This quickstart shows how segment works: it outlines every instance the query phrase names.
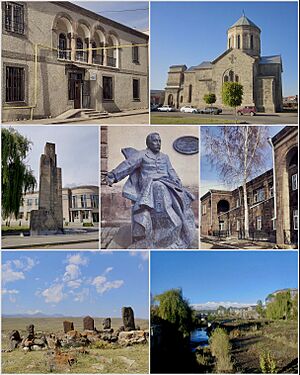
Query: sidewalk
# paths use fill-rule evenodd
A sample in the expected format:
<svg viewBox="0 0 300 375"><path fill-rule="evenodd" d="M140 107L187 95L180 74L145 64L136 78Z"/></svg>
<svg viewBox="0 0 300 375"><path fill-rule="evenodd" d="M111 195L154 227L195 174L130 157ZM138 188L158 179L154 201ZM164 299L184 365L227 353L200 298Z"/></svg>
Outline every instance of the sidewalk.
<svg viewBox="0 0 300 375"><path fill-rule="evenodd" d="M271 242L263 241L258 241L231 239L223 240L219 240L215 237L211 236L200 237L200 249L254 249L252 250L259 249L268 249L270 250L278 248L276 244Z"/></svg>
<svg viewBox="0 0 300 375"><path fill-rule="evenodd" d="M10 124L35 124L44 125L59 124L82 123L94 123L96 122L103 125L110 122L109 119L119 118L133 116L141 115L145 115L149 116L149 109L141 109L139 110L134 110L112 113L108 113L108 118L98 119L78 118L60 119L54 118L50 118L35 120L30 120L18 121L3 123L3 125ZM148 122L149 124L149 119Z"/></svg>
<svg viewBox="0 0 300 375"><path fill-rule="evenodd" d="M2 236L2 249L13 249L36 248L42 248L44 247L51 248L52 244L54 246L61 245L68 248L72 249L72 244L83 244L82 248L86 249L88 244L93 243L93 248L99 248L99 232L97 231L81 234L52 235L30 236L20 237L22 236ZM75 246L78 248L78 245Z"/></svg>

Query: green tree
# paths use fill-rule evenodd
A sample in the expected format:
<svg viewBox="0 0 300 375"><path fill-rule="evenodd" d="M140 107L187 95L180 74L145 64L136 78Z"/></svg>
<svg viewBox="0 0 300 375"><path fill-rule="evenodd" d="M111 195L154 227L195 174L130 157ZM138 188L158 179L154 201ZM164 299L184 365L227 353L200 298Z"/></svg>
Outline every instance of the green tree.
<svg viewBox="0 0 300 375"><path fill-rule="evenodd" d="M261 300L258 300L257 303L256 307L256 311L259 315L260 317L264 317L265 315L265 310L264 308Z"/></svg>
<svg viewBox="0 0 300 375"><path fill-rule="evenodd" d="M31 169L26 165L25 160L28 153L31 147L31 142L25 137L12 128L7 129L2 129L1 135L2 151L2 217L5 219L13 215L17 218L19 211L23 194L29 191L32 191L36 185L36 180Z"/></svg>
<svg viewBox="0 0 300 375"><path fill-rule="evenodd" d="M298 293L297 293L292 300L292 306L291 317L292 319L297 320L298 318Z"/></svg>
<svg viewBox="0 0 300 375"><path fill-rule="evenodd" d="M183 337L189 336L194 327L193 316L193 311L189 304L187 300L183 298L181 289L172 289L154 297L154 300L159 303L157 308L156 313L161 319L165 320L174 325L178 328L178 331L182 333Z"/></svg>
<svg viewBox="0 0 300 375"><path fill-rule="evenodd" d="M222 98L223 104L224 104L233 108L234 108L235 114L235 121L237 124L237 115L236 108L242 104L243 96L243 87L240 83L234 82L224 82L222 89Z"/></svg>
<svg viewBox="0 0 300 375"><path fill-rule="evenodd" d="M267 304L266 311L266 317L269 319L277 320L282 319L287 319L291 318L292 306L292 301L290 291L285 291L287 292L281 292L275 295L275 296L272 301Z"/></svg>
<svg viewBox="0 0 300 375"><path fill-rule="evenodd" d="M216 371L218 373L228 373L232 372L233 368L230 355L231 347L228 334L224 329L220 328L216 328L210 337L209 342L212 355L216 358L217 362Z"/></svg>
<svg viewBox="0 0 300 375"><path fill-rule="evenodd" d="M208 93L210 94L205 94L203 97L204 102L209 105L212 106L212 103L213 105L216 101L216 95L212 93Z"/></svg>

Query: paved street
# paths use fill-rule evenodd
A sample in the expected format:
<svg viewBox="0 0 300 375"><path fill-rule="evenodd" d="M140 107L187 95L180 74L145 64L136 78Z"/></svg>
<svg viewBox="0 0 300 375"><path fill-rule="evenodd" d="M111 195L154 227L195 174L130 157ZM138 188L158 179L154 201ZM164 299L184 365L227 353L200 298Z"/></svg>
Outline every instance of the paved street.
<svg viewBox="0 0 300 375"><path fill-rule="evenodd" d="M176 118L179 124L183 122L187 124L190 122L189 121L193 124L199 123L200 124L205 124L206 120L209 123L222 123L222 121L226 123L230 122L235 123L235 118L231 112L225 112L219 115L214 115L196 114L176 112L151 112L151 124L160 123L165 123L164 120L169 122L172 118L176 125ZM297 113L278 113L274 114L260 113L254 116L238 116L239 123L252 124L280 124L284 125L293 124L297 124L298 120Z"/></svg>
<svg viewBox="0 0 300 375"><path fill-rule="evenodd" d="M77 249L79 248L84 249L99 248L99 231L94 231L92 232L78 234L56 235L50 235L32 236L34 237L29 236L11 235L2 237L2 249L13 249L36 248L60 248Z"/></svg>
<svg viewBox="0 0 300 375"><path fill-rule="evenodd" d="M266 250L271 250L279 248L273 243L265 241L237 240L239 239L218 240L212 237L206 237L204 238L200 238L200 250L213 249L232 249L259 250L261 249Z"/></svg>

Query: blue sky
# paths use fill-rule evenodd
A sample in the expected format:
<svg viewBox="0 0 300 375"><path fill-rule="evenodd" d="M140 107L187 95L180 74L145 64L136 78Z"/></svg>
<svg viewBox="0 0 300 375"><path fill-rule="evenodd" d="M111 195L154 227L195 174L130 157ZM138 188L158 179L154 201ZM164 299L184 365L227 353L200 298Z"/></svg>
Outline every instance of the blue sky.
<svg viewBox="0 0 300 375"><path fill-rule="evenodd" d="M166 82L169 65L184 64L188 66L196 65L206 60L213 60L227 49L227 29L238 20L244 11L246 16L262 29L261 35L262 55L272 55L281 54L283 62L283 95L295 95L298 91L298 70L297 66L298 56L298 19L297 2L262 2L258 1L248 2L151 2L151 89L164 89Z"/></svg>
<svg viewBox="0 0 300 375"><path fill-rule="evenodd" d="M27 252L2 252L2 314L19 314L39 312L50 314L62 314L68 316L76 316L89 315L101 317L121 317L121 307L131 305L137 318L148 318L148 304L149 300L148 285L148 252L79 252L52 251L42 252Z"/></svg>
<svg viewBox="0 0 300 375"><path fill-rule="evenodd" d="M56 147L57 161L58 167L62 167L62 181L63 187L69 187L81 185L99 185L99 130L97 126L44 126L27 126L14 126L13 128L23 135L27 137L33 144L26 160L27 165L29 165L33 171L38 183L39 183L39 173L40 157L44 150L45 143L50 142L55 143Z"/></svg>
<svg viewBox="0 0 300 375"><path fill-rule="evenodd" d="M203 142L201 144L200 175L200 191L201 196L205 194L208 190L212 189L216 189L223 190L232 189L236 187L234 184L231 186L226 185L215 168L209 162L206 156L205 148ZM265 164L262 171L258 171L257 176L264 172L272 168L272 151L270 145L266 143L266 150L265 154L266 156L265 160ZM271 138L280 131L285 126L268 126L268 133ZM203 133L207 128L213 134L218 134L219 130L219 126L213 127L206 127L204 126L200 128ZM201 138L201 133L200 134L200 140Z"/></svg>
<svg viewBox="0 0 300 375"><path fill-rule="evenodd" d="M130 27L143 31L149 30L149 11L146 9L149 8L148 2L134 1L92 1L80 1L76 2L74 1L73 3L103 16Z"/></svg>
<svg viewBox="0 0 300 375"><path fill-rule="evenodd" d="M226 251L202 251L192 252L151 252L151 294L155 295L172 288L182 288L183 294L191 304L199 304L206 306L209 301L211 307L213 301L217 307L221 301L226 306L226 302L232 302L228 306L234 304L239 305L256 303L258 299L264 300L268 294L278 289L287 288L295 288L298 284L298 274L297 270L298 260L296 251L266 251L236 251L232 252Z"/></svg>

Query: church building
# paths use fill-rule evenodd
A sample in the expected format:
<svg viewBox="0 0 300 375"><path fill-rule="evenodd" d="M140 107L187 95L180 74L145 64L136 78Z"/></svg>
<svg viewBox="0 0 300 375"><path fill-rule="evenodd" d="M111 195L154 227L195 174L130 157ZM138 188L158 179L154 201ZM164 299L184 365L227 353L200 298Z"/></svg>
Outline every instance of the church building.
<svg viewBox="0 0 300 375"><path fill-rule="evenodd" d="M223 83L229 81L234 82L238 82L243 85L243 99L242 106L256 106L257 111L271 113L282 111L282 61L280 55L266 56L261 56L261 29L243 14L227 31L227 48L225 52L212 61L204 61L197 65L189 68L185 65L174 65L169 68L167 84L165 90L165 104L179 108L186 105L191 105L197 108L204 108L206 104L203 99L205 94L212 93L216 94L216 101L215 105L222 108L226 108L223 104L221 95Z"/></svg>

